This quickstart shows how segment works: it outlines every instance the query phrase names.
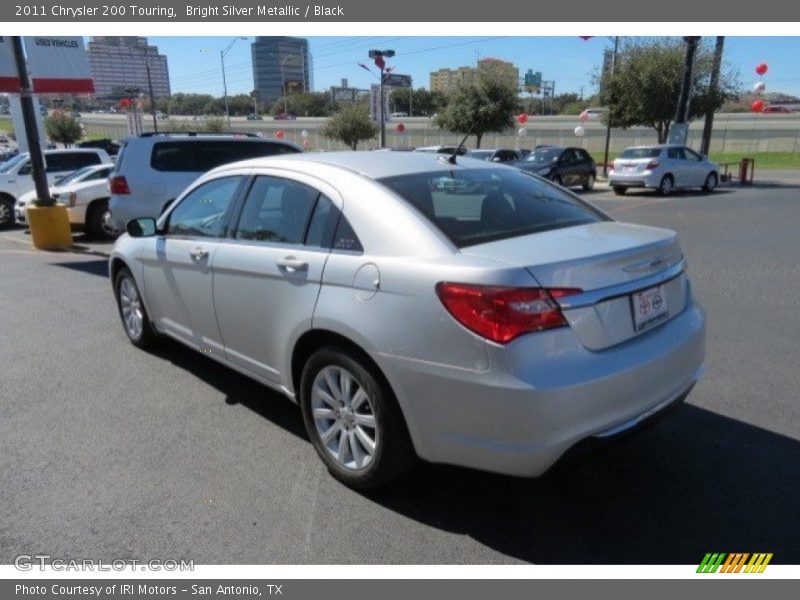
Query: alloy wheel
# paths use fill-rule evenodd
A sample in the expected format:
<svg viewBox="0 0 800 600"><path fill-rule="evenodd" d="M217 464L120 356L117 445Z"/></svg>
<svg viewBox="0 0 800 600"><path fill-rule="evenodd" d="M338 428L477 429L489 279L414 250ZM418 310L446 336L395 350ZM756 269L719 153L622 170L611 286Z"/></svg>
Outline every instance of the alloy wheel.
<svg viewBox="0 0 800 600"><path fill-rule="evenodd" d="M369 466L380 443L373 404L366 390L350 371L342 367L332 365L322 368L317 374L311 387L311 406L316 432L329 455L346 469L355 470L363 469Z"/></svg>
<svg viewBox="0 0 800 600"><path fill-rule="evenodd" d="M119 288L119 301L125 327L129 336L134 339L138 339L142 333L144 320L144 316L140 297L134 283L126 276L121 282Z"/></svg>

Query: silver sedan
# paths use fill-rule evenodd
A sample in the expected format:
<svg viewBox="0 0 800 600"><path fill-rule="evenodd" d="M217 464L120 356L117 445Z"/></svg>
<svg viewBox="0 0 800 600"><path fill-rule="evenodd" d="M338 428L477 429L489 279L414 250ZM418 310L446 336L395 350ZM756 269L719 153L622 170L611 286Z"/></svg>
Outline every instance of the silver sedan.
<svg viewBox="0 0 800 600"><path fill-rule="evenodd" d="M608 176L609 184L617 195L623 195L629 188L647 188L652 189L663 195L669 195L676 189L699 188L708 193L713 192L719 182L719 166L709 160L704 156L686 147L674 145L633 146L624 150L614 162Z"/></svg>
<svg viewBox="0 0 800 600"><path fill-rule="evenodd" d="M134 345L145 348L167 335L298 402L314 449L333 475L350 486L364 488L384 483L400 475L417 458L521 476L539 476L582 439L607 437L629 429L684 398L701 375L704 352L705 315L693 295L676 233L667 230L619 223L567 191L512 168L461 157L420 153L308 153L260 159L218 167L192 184L157 221L147 217L131 221L109 258L111 280L126 334Z"/></svg>

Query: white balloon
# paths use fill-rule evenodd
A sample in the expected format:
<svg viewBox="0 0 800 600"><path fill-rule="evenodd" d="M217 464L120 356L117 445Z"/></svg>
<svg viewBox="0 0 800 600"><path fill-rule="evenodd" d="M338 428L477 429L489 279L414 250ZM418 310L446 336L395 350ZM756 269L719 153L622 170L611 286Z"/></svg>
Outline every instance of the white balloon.
<svg viewBox="0 0 800 600"><path fill-rule="evenodd" d="M574 135L577 137L582 137L585 133L585 128L581 126L577 126L574 130Z"/></svg>
<svg viewBox="0 0 800 600"><path fill-rule="evenodd" d="M301 134L302 138L307 138L308 136L308 131L306 130L302 130Z"/></svg>
<svg viewBox="0 0 800 600"><path fill-rule="evenodd" d="M523 137L527 136L527 129L523 127L521 128L519 128L518 133L517 131L519 137Z"/></svg>
<svg viewBox="0 0 800 600"><path fill-rule="evenodd" d="M759 94L764 92L766 88L766 83L762 81L758 81L754 86L754 91Z"/></svg>

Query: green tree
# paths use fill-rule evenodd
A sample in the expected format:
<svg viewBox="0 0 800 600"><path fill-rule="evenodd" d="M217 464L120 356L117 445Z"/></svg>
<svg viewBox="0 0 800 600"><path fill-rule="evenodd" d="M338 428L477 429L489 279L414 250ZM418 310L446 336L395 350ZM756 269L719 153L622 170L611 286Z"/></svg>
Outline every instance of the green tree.
<svg viewBox="0 0 800 600"><path fill-rule="evenodd" d="M608 117L614 127L649 126L656 131L659 143L666 143L674 116L682 82L684 57L684 43L680 38L654 41L633 41L619 54L614 75L608 73L600 78L601 102L609 108ZM735 72L721 72L719 89L716 94L709 94L709 82L711 67L711 53L707 48L699 47L695 58L689 107L689 120L700 117L710 109L717 110L732 93L737 84Z"/></svg>
<svg viewBox="0 0 800 600"><path fill-rule="evenodd" d="M450 132L476 136L476 147L480 148L483 135L490 132L502 132L514 126L513 116L520 106L516 88L507 78L487 69L482 71L471 81L465 82L449 95L446 104L435 120L438 126Z"/></svg>
<svg viewBox="0 0 800 600"><path fill-rule="evenodd" d="M59 111L53 113L45 119L45 131L49 139L57 143L61 143L68 147L82 138L83 134L80 124L75 118L65 113Z"/></svg>
<svg viewBox="0 0 800 600"><path fill-rule="evenodd" d="M322 92L304 92L306 93L291 94L283 98L278 99L271 107L271 114L276 115L285 112L299 116L320 117L330 116L335 112L336 106L331 100L329 94Z"/></svg>
<svg viewBox="0 0 800 600"><path fill-rule="evenodd" d="M440 92L433 92L423 89L400 88L392 90L390 100L393 112L404 112L410 115L417 116L431 116L439 112L446 102L445 96Z"/></svg>
<svg viewBox="0 0 800 600"><path fill-rule="evenodd" d="M343 105L337 113L327 121L321 130L321 134L326 138L340 141L348 146L355 151L359 142L374 138L378 130L378 126L371 121L367 105L363 103L351 103Z"/></svg>

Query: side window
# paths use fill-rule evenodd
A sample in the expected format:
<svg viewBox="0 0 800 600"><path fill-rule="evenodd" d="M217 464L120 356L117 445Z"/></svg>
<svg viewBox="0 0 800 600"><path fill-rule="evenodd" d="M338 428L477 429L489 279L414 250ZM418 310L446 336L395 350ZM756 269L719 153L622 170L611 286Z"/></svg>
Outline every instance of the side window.
<svg viewBox="0 0 800 600"><path fill-rule="evenodd" d="M567 149L562 153L561 157L560 162L567 164L571 164L576 161L576 157L575 152L571 149Z"/></svg>
<svg viewBox="0 0 800 600"><path fill-rule="evenodd" d="M49 172L62 172L76 169L73 166L73 161L69 160L69 154L58 153L56 154L45 155L46 171Z"/></svg>
<svg viewBox="0 0 800 600"><path fill-rule="evenodd" d="M591 162L591 158L588 153L584 150L580 149L581 150L577 150L578 157L580 161L585 162Z"/></svg>
<svg viewBox="0 0 800 600"><path fill-rule="evenodd" d="M151 156L151 165L153 169L160 171L192 172L201 170L195 165L193 142L175 141L171 142L162 142L154 144ZM121 158L118 158L118 163L121 163Z"/></svg>
<svg viewBox="0 0 800 600"><path fill-rule="evenodd" d="M167 235L184 236L219 237L224 215L235 195L243 177L236 176L220 178L201 185L184 197L170 215L167 227Z"/></svg>
<svg viewBox="0 0 800 600"><path fill-rule="evenodd" d="M330 243L329 225L331 224L334 211L334 207L332 202L327 196L320 194L309 224L305 240L305 245L315 247L327 247Z"/></svg>
<svg viewBox="0 0 800 600"><path fill-rule="evenodd" d="M685 156L683 150L680 148L668 148L668 158L673 159L680 160L684 160Z"/></svg>
<svg viewBox="0 0 800 600"><path fill-rule="evenodd" d="M317 190L303 184L282 178L266 176L258 176L255 181L244 204L235 234L236 239L301 244L303 241L310 215L319 194Z"/></svg>
<svg viewBox="0 0 800 600"><path fill-rule="evenodd" d="M341 214L334 237L333 250L342 250L356 252L363 252L363 248L357 236L345 216Z"/></svg>
<svg viewBox="0 0 800 600"><path fill-rule="evenodd" d="M700 161L702 160L701 156L692 150L688 148L684 148L683 151L686 159L692 161Z"/></svg>
<svg viewBox="0 0 800 600"><path fill-rule="evenodd" d="M93 173L83 179L83 181L95 181L102 180L108 178L110 173L111 169L110 167L106 169L100 169Z"/></svg>

